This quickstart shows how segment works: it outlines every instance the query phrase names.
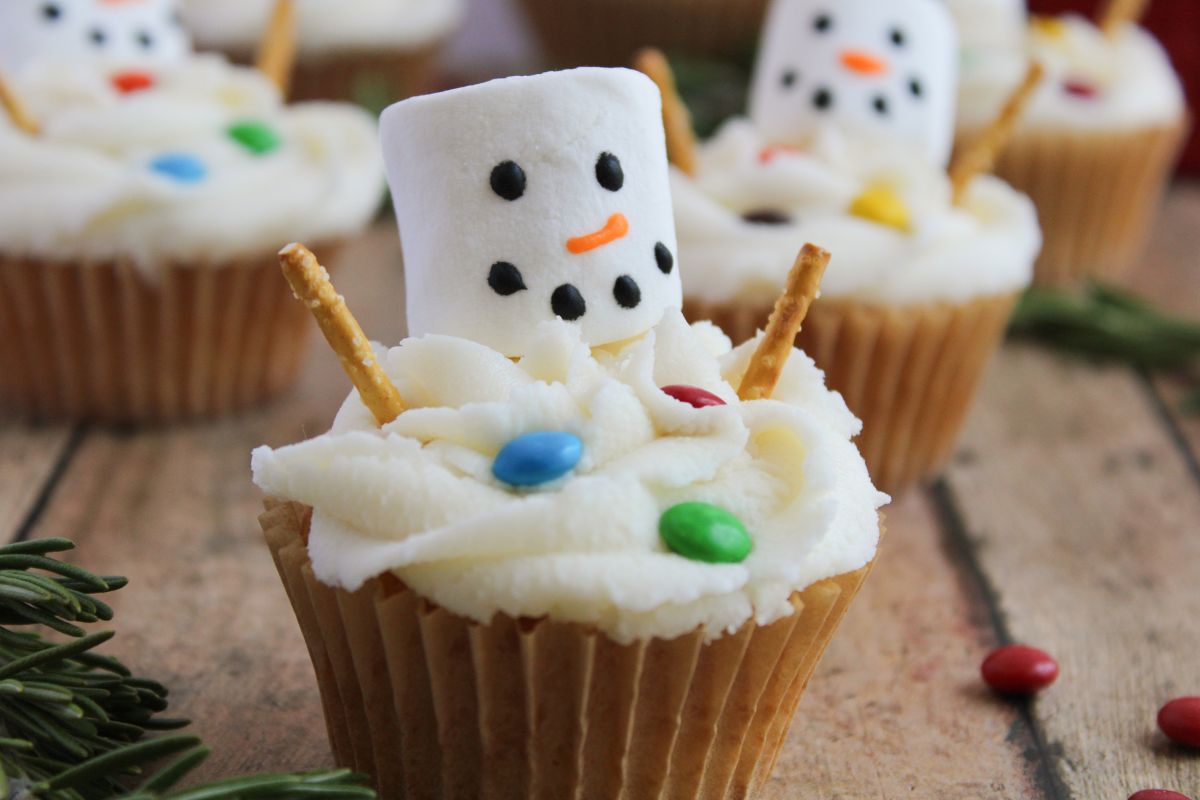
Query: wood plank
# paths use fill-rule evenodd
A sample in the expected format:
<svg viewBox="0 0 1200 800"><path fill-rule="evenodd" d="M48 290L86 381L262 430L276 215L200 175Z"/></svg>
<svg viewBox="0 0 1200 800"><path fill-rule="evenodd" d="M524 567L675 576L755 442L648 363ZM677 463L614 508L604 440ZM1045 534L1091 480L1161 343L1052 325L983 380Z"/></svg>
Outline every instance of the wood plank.
<svg viewBox="0 0 1200 800"><path fill-rule="evenodd" d="M0 420L0 542L9 542L21 533L21 529L37 504L65 453L69 451L73 429L67 426L30 428L12 421Z"/></svg>
<svg viewBox="0 0 1200 800"><path fill-rule="evenodd" d="M1027 346L1006 348L990 375L958 456L946 475L947 492L977 557L1001 625L1014 639L1042 647L1058 656L1063 669L1059 683L1030 706L1065 798L1123 798L1140 788L1161 787L1193 792L1200 786L1200 761L1171 749L1155 733L1154 718L1160 704L1176 695L1199 692L1196 654L1200 652L1200 622L1197 617L1196 565L1200 563L1200 490L1140 378L1120 367L1095 368Z"/></svg>
<svg viewBox="0 0 1200 800"><path fill-rule="evenodd" d="M1044 795L1037 785L1036 766L1023 755L1032 742L1015 709L992 698L980 685L977 668L995 641L983 604L969 576L957 570L927 496L914 492L887 509L888 534L878 563L825 657L802 703L795 727L763 800L833 799L852 800L910 797L925 800L1026 800Z"/></svg>

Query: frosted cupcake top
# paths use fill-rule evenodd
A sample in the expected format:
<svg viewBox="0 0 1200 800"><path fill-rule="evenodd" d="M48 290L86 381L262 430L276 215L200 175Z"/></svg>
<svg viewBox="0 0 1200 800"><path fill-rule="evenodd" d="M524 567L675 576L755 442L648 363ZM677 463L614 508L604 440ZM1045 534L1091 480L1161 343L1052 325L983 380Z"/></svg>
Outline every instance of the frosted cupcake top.
<svg viewBox="0 0 1200 800"><path fill-rule="evenodd" d="M298 37L302 53L385 48L415 48L445 36L460 22L464 13L464 0L299 0L296 4ZM183 0L183 18L195 37L198 46L232 50L249 50L256 46L266 25L274 0Z"/></svg>
<svg viewBox="0 0 1200 800"><path fill-rule="evenodd" d="M365 227L380 204L384 183L375 122L351 106L324 104L283 105L277 89L257 71L233 66L216 56L201 56L158 67L120 70L97 65L43 60L28 66L14 82L42 129L36 137L19 130L0 114L0 240L6 253L53 259L126 259L150 273L167 261L218 262L273 253L282 243L302 238L315 243L345 237Z"/></svg>
<svg viewBox="0 0 1200 800"><path fill-rule="evenodd" d="M861 568L873 558L879 535L877 508L887 499L874 489L851 438L861 427L810 360L799 351L790 358L773 399L739 402L734 391L755 343L731 350L728 340L708 323L688 327L677 310L668 310L660 323L641 337L593 349L581 342L579 327L560 320L540 324L535 348L517 361L466 339L434 335L407 340L380 357L410 408L381 430L355 394L345 402L329 434L281 449L259 448L253 455L254 480L265 492L314 506L309 553L320 581L350 590L389 570L422 596L457 614L485 623L497 612L516 617L542 617L591 625L622 642L652 637L671 638L702 627L711 640L752 620L764 625L793 613L788 597L817 581ZM550 436L554 469L525 486L519 452ZM705 537L731 518L744 527L736 553L723 549L725 561L708 560ZM685 557L663 526L677 536L691 532L699 550ZM715 517L703 513L709 506L724 510Z"/></svg>
<svg viewBox="0 0 1200 800"><path fill-rule="evenodd" d="M962 207L952 205L950 180L942 169L875 142L868 143L827 129L802 148L776 145L764 140L750 121L735 118L699 149L695 176L674 172L672 184L681 261L686 264L685 288L687 296L711 302L771 303L801 243L820 242L834 254L822 285L822 295L893 304L967 300L980 296L1016 291L1028 285L1042 238L1031 201L994 177L976 178Z"/></svg>
<svg viewBox="0 0 1200 800"><path fill-rule="evenodd" d="M1179 121L1185 110L1183 90L1166 52L1155 38L1139 26L1126 25L1111 39L1091 21L1078 15L1035 19L1027 30L1023 14L1004 14L987 26L975 11L979 1L956 0L960 18L967 21L962 29L962 80L959 96L959 126L972 131L988 123L1023 76L1032 56L1045 66L1047 74L1020 123L1026 129L1114 130L1169 124Z"/></svg>

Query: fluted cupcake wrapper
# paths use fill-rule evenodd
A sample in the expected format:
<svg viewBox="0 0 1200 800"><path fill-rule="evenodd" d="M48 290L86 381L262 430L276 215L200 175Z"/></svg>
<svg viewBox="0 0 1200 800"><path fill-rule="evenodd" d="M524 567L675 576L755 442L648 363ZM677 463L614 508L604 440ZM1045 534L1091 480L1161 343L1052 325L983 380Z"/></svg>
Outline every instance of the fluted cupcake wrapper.
<svg viewBox="0 0 1200 800"><path fill-rule="evenodd" d="M1090 132L1023 130L1018 133L997 162L995 173L1017 189L1028 194L1035 203L1044 234L1044 246L1036 265L1035 284L1053 286L1071 285L1089 277L1112 279L1131 271L1142 254L1191 122L1185 118L1171 125L1120 132Z"/></svg>
<svg viewBox="0 0 1200 800"><path fill-rule="evenodd" d="M796 613L769 626L748 625L706 644L701 634L623 645L586 626L549 620L513 619L500 614L486 625L459 617L424 600L390 575L373 580L354 593L327 587L314 578L305 547L311 511L304 505L270 500L260 520L314 663L336 762L372 775L383 800L474 800L480 798L587 800L676 797L715 800L753 797L768 778L809 678L870 568L817 583L791 598Z"/></svg>
<svg viewBox="0 0 1200 800"><path fill-rule="evenodd" d="M548 54L560 66L606 66L627 65L637 49L649 46L695 55L734 57L750 52L758 38L769 0L522 0L531 22Z"/></svg>
<svg viewBox="0 0 1200 800"><path fill-rule="evenodd" d="M1013 294L982 297L962 304L947 303L889 306L838 298L821 298L813 305L796 342L826 374L827 386L841 393L852 412L863 421L863 433L856 439L874 482L883 491L895 493L934 474L952 453L989 360L1001 342L1017 296ZM751 339L768 320L772 307L747 304L717 304L687 298L683 307L688 320L711 320L737 343Z"/></svg>
<svg viewBox="0 0 1200 800"><path fill-rule="evenodd" d="M183 263L164 265L155 281L126 261L89 263L0 257L0 406L27 418L159 423L225 414L262 403L295 382L309 336L305 309L294 301L273 257L211 265Z"/></svg>

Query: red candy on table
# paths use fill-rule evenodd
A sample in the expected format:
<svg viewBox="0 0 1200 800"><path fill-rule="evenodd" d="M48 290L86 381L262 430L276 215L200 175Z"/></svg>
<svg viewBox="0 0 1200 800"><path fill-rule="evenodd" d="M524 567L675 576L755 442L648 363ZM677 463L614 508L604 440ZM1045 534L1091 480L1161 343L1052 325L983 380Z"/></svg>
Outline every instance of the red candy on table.
<svg viewBox="0 0 1200 800"><path fill-rule="evenodd" d="M1055 681L1059 672L1059 665L1050 655L1038 649L1022 645L1009 645L993 651L982 664L981 673L984 681L995 691L1010 694L1032 694L1047 687Z"/></svg>
<svg viewBox="0 0 1200 800"><path fill-rule="evenodd" d="M1130 796L1128 800L1192 800L1188 797L1175 791L1159 789L1140 790Z"/></svg>
<svg viewBox="0 0 1200 800"><path fill-rule="evenodd" d="M1178 698L1167 703L1159 711L1157 721L1160 729L1169 739L1178 744L1194 748L1200 748L1200 696Z"/></svg>
<svg viewBox="0 0 1200 800"><path fill-rule="evenodd" d="M112 76L112 83L117 90L126 94L148 89L154 86L155 80L152 74L141 71L127 71Z"/></svg>
<svg viewBox="0 0 1200 800"><path fill-rule="evenodd" d="M725 401L716 395L698 387L683 385L671 385L660 388L664 393L681 402L687 403L698 409L701 408L726 405Z"/></svg>

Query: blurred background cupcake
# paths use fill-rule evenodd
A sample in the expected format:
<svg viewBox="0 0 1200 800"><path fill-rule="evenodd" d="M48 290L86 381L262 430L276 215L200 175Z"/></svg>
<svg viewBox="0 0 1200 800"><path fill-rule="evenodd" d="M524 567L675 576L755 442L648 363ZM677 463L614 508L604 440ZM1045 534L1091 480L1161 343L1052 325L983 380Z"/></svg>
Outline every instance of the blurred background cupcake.
<svg viewBox="0 0 1200 800"><path fill-rule="evenodd" d="M633 52L642 47L653 46L675 53L720 57L744 56L752 52L769 0L521 0L552 64L563 66L627 64Z"/></svg>
<svg viewBox="0 0 1200 800"><path fill-rule="evenodd" d="M1036 281L1041 284L1070 284L1086 276L1115 277L1136 265L1190 125L1183 90L1166 52L1153 36L1120 13L1138 4L1110 4L1097 22L1077 14L1027 19L1021 0L951 0L949 4L960 25L962 75L958 122L960 142L969 141L994 114L1034 58L1046 68L1047 78L1032 100L1013 141L997 165L997 174L1029 194L1037 205L1047 241L1038 263Z"/></svg>
<svg viewBox="0 0 1200 800"><path fill-rule="evenodd" d="M277 249L296 238L324 242L333 247L362 231L380 206L384 185L375 121L357 107L331 104L285 106L273 81L257 70L231 65L220 55L194 55L174 16L173 4L164 0L134 4L50 3L16 0L0 8L0 68L24 113L0 115L0 402L24 416L126 422L164 422L220 414L260 403L290 385L298 372L308 335L304 314L278 279Z"/></svg>
<svg viewBox="0 0 1200 800"><path fill-rule="evenodd" d="M391 102L430 89L439 52L464 19L465 0L295 0L295 17L299 51L291 92L295 99L328 99L351 100L377 110ZM199 48L221 50L237 61L249 64L270 17L274 0L183 0L183 20L191 30Z"/></svg>

